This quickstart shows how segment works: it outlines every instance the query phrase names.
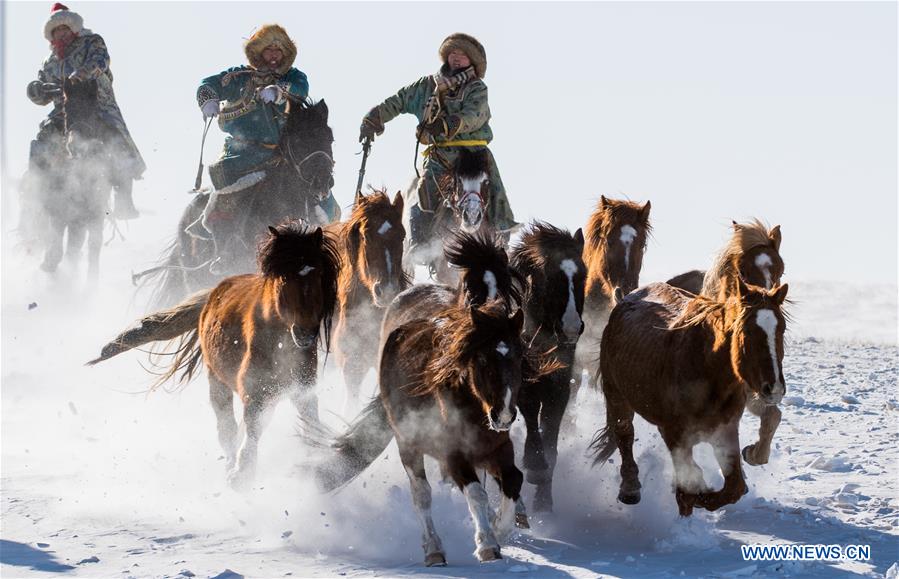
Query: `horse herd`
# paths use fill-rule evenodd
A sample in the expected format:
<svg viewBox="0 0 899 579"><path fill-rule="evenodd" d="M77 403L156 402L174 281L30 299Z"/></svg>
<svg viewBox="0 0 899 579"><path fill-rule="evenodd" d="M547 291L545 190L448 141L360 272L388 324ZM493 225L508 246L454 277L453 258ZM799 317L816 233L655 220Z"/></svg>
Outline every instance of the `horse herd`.
<svg viewBox="0 0 899 579"><path fill-rule="evenodd" d="M733 236L710 268L639 288L638 280L650 227L650 205L602 197L584 229L573 233L542 222L530 223L507 251L503 240L492 234L456 232L447 240L444 257L458 277L457 284L413 284L404 268L403 196L376 191L357 195L348 220L321 228L293 220L271 227L258 246L258 273L233 276L145 318L107 344L93 364L146 343L178 339L175 354L158 383L177 377L186 382L205 365L230 484L241 490L253 481L264 414L286 393L300 413L305 442L325 449L314 470L317 483L326 491L341 488L366 469L395 438L410 484L413 504L422 526L425 565L446 565L444 550L431 516L431 489L425 473L424 455L437 459L442 474L463 492L475 525L476 555L481 562L500 558L500 544L515 526L529 526L521 489L525 479L536 487L532 509L551 512L559 430L582 369L595 376L606 398L606 420L589 447L600 465L617 450L621 456L620 502L639 503L641 487L633 451L635 412L657 427L673 458L675 498L681 515L690 516L694 507L714 510L738 500L746 491L737 424L746 409L762 417L759 440L741 450L748 465L766 464L780 415L777 405L785 391L782 369L786 285L779 285L784 266L779 254L780 230L755 222L733 225ZM378 393L344 432L336 435L319 422L315 390L321 350L333 349L351 402L357 401L361 382L370 369L377 371ZM710 442L725 479L722 490L707 489L691 454L694 444ZM526 426L522 471L516 465L510 429L520 410ZM498 511L494 513L478 471L485 470L503 492ZM242 401L242 434L233 415L234 394Z"/></svg>

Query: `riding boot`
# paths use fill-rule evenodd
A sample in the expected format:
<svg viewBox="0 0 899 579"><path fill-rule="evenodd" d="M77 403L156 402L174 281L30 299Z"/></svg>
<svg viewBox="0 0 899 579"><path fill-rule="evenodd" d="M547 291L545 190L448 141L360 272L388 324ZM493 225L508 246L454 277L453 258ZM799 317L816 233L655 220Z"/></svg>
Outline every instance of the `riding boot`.
<svg viewBox="0 0 899 579"><path fill-rule="evenodd" d="M434 259L433 250L434 241L432 233L434 216L434 212L422 210L417 204L411 207L409 216L410 222L410 237L409 254L410 262L419 265L429 265Z"/></svg>
<svg viewBox="0 0 899 579"><path fill-rule="evenodd" d="M126 178L115 185L114 208L113 215L116 219L127 220L134 219L140 216L134 205L132 195L132 186L133 182L130 178Z"/></svg>

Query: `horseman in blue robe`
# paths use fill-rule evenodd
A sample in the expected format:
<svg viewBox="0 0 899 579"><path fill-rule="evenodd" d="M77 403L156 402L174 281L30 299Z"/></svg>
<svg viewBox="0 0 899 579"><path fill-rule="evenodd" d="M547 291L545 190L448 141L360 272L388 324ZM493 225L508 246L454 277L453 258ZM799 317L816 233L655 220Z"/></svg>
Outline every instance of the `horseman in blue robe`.
<svg viewBox="0 0 899 579"><path fill-rule="evenodd" d="M246 43L244 49L249 64L235 67L203 79L197 91L198 104L205 118L217 116L220 129L228 134L219 159L208 168L214 188L221 189L232 185L242 177L280 161L278 147L287 119L288 100L303 100L308 96L309 84L305 74L293 66L297 53L297 47L280 25L271 24L260 27ZM239 195L211 196L203 217L188 227L187 232L195 237L221 239L229 235L239 207ZM333 196L329 195L319 206L328 222L340 219L340 209Z"/></svg>

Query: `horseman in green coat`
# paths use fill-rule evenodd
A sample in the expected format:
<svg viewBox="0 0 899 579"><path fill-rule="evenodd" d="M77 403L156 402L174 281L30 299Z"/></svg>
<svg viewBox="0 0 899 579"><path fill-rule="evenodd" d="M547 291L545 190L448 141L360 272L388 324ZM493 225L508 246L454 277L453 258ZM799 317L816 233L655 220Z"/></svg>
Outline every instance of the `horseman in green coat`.
<svg viewBox="0 0 899 579"><path fill-rule="evenodd" d="M220 158L208 168L215 189L221 189L233 185L240 178L279 161L278 147L287 119L288 100L300 101L308 96L309 86L306 74L292 66L298 53L296 45L280 25L271 24L260 27L245 44L244 49L249 65L237 66L202 80L197 92L198 104L205 118L218 116L220 129L228 134ZM239 204L238 195L210 196L215 201L206 206L203 217L188 227L187 232L196 237L219 239L228 236ZM340 208L330 194L319 206L328 222L339 220Z"/></svg>
<svg viewBox="0 0 899 579"><path fill-rule="evenodd" d="M140 178L146 167L141 155L131 137L116 101L112 86L113 76L110 67L110 57L102 37L84 28L82 17L58 2L53 7L49 18L44 27L44 35L51 45L51 54L45 59L37 79L27 86L27 97L40 107L52 103L53 108L48 117L41 123L39 132L31 147L29 174L26 178L26 189L38 189L44 186L39 176L47 167L52 166L59 151L64 150L63 137L64 126L63 111L63 95L57 90L67 80L78 82L92 80L97 82L99 116L113 129L114 139L110 144L113 162L110 173L115 193L114 216L120 219L131 219L139 216L132 201L132 181Z"/></svg>
<svg viewBox="0 0 899 579"><path fill-rule="evenodd" d="M418 199L412 203L410 236L413 249L426 243L430 236L434 212L441 200L438 185L440 178L454 167L461 149L486 149L489 160L489 175L490 201L487 208L489 220L498 231L508 233L517 226L495 161L487 146L494 137L489 125L490 115L487 87L483 80L487 65L485 48L473 37L459 32L446 37L439 49L442 66L437 74L426 76L403 88L374 108L364 117L360 131L360 142L382 134L386 123L402 113L414 114L419 120L417 136L420 143L427 145L422 175L417 193Z"/></svg>

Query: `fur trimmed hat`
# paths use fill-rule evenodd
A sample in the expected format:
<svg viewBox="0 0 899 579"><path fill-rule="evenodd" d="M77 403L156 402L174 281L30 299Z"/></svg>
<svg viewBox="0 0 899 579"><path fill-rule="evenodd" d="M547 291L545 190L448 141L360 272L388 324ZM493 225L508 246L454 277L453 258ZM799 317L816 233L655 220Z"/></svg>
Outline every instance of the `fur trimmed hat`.
<svg viewBox="0 0 899 579"><path fill-rule="evenodd" d="M44 26L44 36L48 41L52 41L52 33L54 29L60 26L66 26L70 28L73 33L78 34L83 30L83 20L81 16L74 12L69 10L68 7L60 3L55 3L51 9L51 14Z"/></svg>
<svg viewBox="0 0 899 579"><path fill-rule="evenodd" d="M463 33L453 33L444 40L439 49L439 55L442 61L446 63L450 52L456 49L460 50L466 54L474 67L477 77L483 79L485 75L487 66L486 52L483 46L478 40L471 36Z"/></svg>
<svg viewBox="0 0 899 579"><path fill-rule="evenodd" d="M255 69L265 68L265 63L262 58L262 52L269 46L276 45L282 50L284 57L281 65L275 72L282 74L286 73L292 66L297 55L297 46L289 37L285 29L278 24L267 24L260 27L247 41L244 46L244 51L250 65Z"/></svg>

